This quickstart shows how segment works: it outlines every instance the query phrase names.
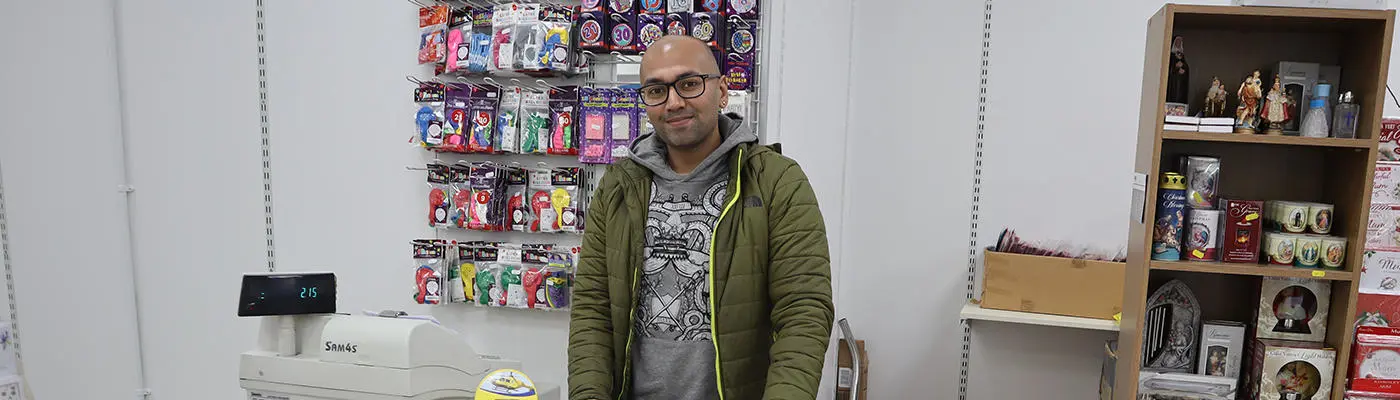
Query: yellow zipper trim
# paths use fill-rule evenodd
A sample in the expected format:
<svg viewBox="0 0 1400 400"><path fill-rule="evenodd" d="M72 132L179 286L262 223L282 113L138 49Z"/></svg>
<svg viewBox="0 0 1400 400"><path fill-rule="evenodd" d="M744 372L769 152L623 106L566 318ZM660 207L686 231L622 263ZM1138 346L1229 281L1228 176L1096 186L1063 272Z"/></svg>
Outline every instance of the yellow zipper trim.
<svg viewBox="0 0 1400 400"><path fill-rule="evenodd" d="M741 195L741 177L743 154L743 150L739 148L735 169L734 194L724 208L712 231L709 255L709 272L708 276L709 284L709 314L711 339L715 352L715 364L716 382L719 400L724 400L724 396L721 371L720 354L716 330L715 311L715 258L715 239L717 235L717 229L729 211Z"/></svg>
<svg viewBox="0 0 1400 400"><path fill-rule="evenodd" d="M618 400L624 400L622 396L630 390L630 351L634 336L635 320L635 313L638 301L637 297L639 284L641 266L634 271L631 293L631 297L633 301L629 313L628 336L625 346L624 355L625 357L623 374L624 376L623 387L618 389ZM650 192L650 189L645 192Z"/></svg>

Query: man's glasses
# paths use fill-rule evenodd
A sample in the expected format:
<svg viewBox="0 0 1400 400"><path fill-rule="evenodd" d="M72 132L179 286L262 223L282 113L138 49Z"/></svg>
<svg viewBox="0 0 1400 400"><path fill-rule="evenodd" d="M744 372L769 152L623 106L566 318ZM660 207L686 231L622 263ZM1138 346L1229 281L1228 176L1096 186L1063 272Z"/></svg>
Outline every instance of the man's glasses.
<svg viewBox="0 0 1400 400"><path fill-rule="evenodd" d="M722 77L716 74L689 75L670 83L656 83L642 86L639 91L641 101L648 106L659 106L668 102L672 87L681 98L688 99L697 98L705 93L707 80Z"/></svg>

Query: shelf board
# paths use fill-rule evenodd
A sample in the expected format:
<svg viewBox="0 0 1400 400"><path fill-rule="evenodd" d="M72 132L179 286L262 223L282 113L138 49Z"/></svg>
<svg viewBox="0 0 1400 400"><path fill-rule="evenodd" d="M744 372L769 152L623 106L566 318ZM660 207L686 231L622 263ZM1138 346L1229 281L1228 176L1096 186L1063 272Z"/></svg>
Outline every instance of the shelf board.
<svg viewBox="0 0 1400 400"><path fill-rule="evenodd" d="M1356 276L1355 272L1283 266L1214 262L1166 261L1152 260L1149 267L1154 270L1167 270L1204 273L1277 277L1318 279L1345 281L1354 281Z"/></svg>
<svg viewBox="0 0 1400 400"><path fill-rule="evenodd" d="M1162 138L1168 140L1247 143L1300 146L1311 147L1335 147L1344 148L1375 149L1378 145L1378 141L1370 139L1313 138L1307 137L1251 134L1187 132L1176 131L1162 131Z"/></svg>
<svg viewBox="0 0 1400 400"><path fill-rule="evenodd" d="M1105 331L1119 331L1118 325L1115 321L1089 318L1074 317L1036 313L987 309L981 307L977 304L964 304L960 314L961 319L970 321L974 320L1059 327Z"/></svg>

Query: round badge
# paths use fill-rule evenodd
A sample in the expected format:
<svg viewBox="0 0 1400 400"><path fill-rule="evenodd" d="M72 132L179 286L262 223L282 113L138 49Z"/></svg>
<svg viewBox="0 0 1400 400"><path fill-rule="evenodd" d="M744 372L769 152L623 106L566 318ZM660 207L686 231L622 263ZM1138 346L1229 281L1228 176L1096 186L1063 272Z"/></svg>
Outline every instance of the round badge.
<svg viewBox="0 0 1400 400"><path fill-rule="evenodd" d="M714 29L713 24L708 21L702 21L694 26L692 30L692 36L706 42L713 40Z"/></svg>
<svg viewBox="0 0 1400 400"><path fill-rule="evenodd" d="M476 194L476 202L479 204L488 204L490 201L490 193L486 191L478 191Z"/></svg>
<svg viewBox="0 0 1400 400"><path fill-rule="evenodd" d="M687 35L687 29L685 25L680 21L672 21L667 24L666 33L668 35Z"/></svg>
<svg viewBox="0 0 1400 400"><path fill-rule="evenodd" d="M749 30L736 30L731 36L730 48L741 54L749 53L753 49L754 41L754 36Z"/></svg>
<svg viewBox="0 0 1400 400"><path fill-rule="evenodd" d="M631 11L631 9L635 0L610 0L611 7L613 11L621 13L625 13Z"/></svg>
<svg viewBox="0 0 1400 400"><path fill-rule="evenodd" d="M602 39L602 28L600 22L596 20L586 20L580 27L580 38L585 43L593 44L600 43Z"/></svg>
<svg viewBox="0 0 1400 400"><path fill-rule="evenodd" d="M612 33L613 42L618 46L626 46L631 45L634 39L632 28L628 25L618 25L613 28Z"/></svg>
<svg viewBox="0 0 1400 400"><path fill-rule="evenodd" d="M663 0L643 0L643 8L650 12L658 12L662 11L663 7Z"/></svg>
<svg viewBox="0 0 1400 400"><path fill-rule="evenodd" d="M647 24L641 28L638 35L641 44L649 46L662 36L664 33L659 25L651 24Z"/></svg>
<svg viewBox="0 0 1400 400"><path fill-rule="evenodd" d="M601 0L582 0L582 8L586 10L591 9L597 8L601 4Z"/></svg>
<svg viewBox="0 0 1400 400"><path fill-rule="evenodd" d="M755 8L757 3L756 0L730 0L730 7L734 9L738 13L748 13L752 12Z"/></svg>
<svg viewBox="0 0 1400 400"><path fill-rule="evenodd" d="M721 4L721 0L704 0L702 7L707 11L716 11L714 12L720 11Z"/></svg>

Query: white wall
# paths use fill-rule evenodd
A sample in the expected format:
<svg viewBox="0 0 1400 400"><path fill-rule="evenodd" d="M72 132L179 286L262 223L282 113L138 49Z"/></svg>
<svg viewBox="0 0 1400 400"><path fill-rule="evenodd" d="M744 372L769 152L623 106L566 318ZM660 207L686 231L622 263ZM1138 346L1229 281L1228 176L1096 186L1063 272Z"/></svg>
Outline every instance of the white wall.
<svg viewBox="0 0 1400 400"><path fill-rule="evenodd" d="M957 315L965 297L969 222L971 209L983 2L934 2L907 0L887 2L883 6L854 8L853 69L849 101L850 119L845 139L846 157L840 291L838 315L850 318L853 330L866 341L871 364L869 393L872 399L951 399L957 396L961 333ZM813 96L832 96L831 90Z"/></svg>
<svg viewBox="0 0 1400 400"><path fill-rule="evenodd" d="M149 387L156 399L238 398L237 355L255 346L257 320L235 318L240 274L266 270L258 100L255 2L194 2L171 0L123 0L118 13L123 95L128 129L128 163L135 191L132 195L132 236L135 243L144 359Z"/></svg>
<svg viewBox="0 0 1400 400"><path fill-rule="evenodd" d="M126 199L115 188L123 183L115 47L111 1L76 0L65 2L6 2L0 6L0 99L0 167L3 177L17 305L20 310L21 349L33 395L41 399L129 399L141 387L126 216Z"/></svg>

